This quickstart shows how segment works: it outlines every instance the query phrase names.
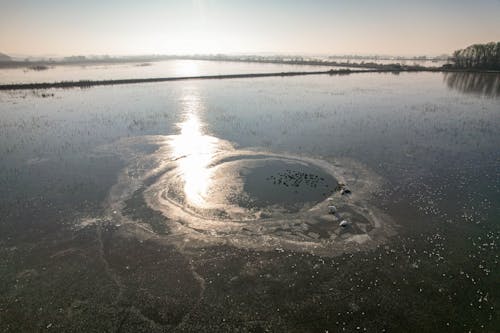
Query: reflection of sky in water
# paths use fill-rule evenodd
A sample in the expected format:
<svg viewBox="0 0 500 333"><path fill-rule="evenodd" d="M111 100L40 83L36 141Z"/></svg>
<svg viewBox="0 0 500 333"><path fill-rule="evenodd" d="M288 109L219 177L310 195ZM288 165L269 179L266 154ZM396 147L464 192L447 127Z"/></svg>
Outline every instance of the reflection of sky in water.
<svg viewBox="0 0 500 333"><path fill-rule="evenodd" d="M332 77L273 78L249 80L222 80L61 90L54 89L55 98L41 98L27 92L16 94L1 93L0 132L0 228L8 258L25 253L28 237L47 240L40 244L43 257L58 266L71 257L51 258L44 253L74 246L54 227L60 221L65 229L78 216L99 216L103 202L123 165L113 157L93 150L101 145L110 145L111 151L118 150L115 139L159 135L161 145L166 135L175 134L170 147L180 166L170 173L182 180L181 187L190 201L205 204L209 195L211 158L219 160L219 148L228 140L241 150L266 145L273 152L348 157L362 162L388 180L381 193L373 196L374 205L381 207L399 223L402 236L393 237L402 247L391 246L390 257L384 255L384 263L366 257L368 252L353 255L353 269L374 262L363 271L370 274L380 268L398 280L407 276L410 267L417 283L422 280L424 293L418 293L422 304L435 304L429 313L439 313L441 304L448 304L447 294L469 303L472 287L490 296L496 291L498 217L500 122L497 98L488 98L448 88L440 73L406 73L397 77L385 74ZM218 257L220 253L232 261L219 261L217 267L236 267L233 254L242 255L242 272L272 265L246 265L246 258L254 257L254 251L225 252L230 246L219 247L223 252L207 251L207 244L199 241L200 250L191 252L197 258ZM211 223L200 217L197 209L192 215L184 206L175 211L200 223L190 225L211 235L211 230L222 230L214 239L231 228L242 228L241 223ZM134 241L107 242L125 254L149 255L149 241L140 246ZM120 199L118 207L137 209L137 214L145 223L157 221L137 201ZM250 223L239 233L242 248L256 239L246 236L258 234L265 223ZM300 243L300 250L287 252L308 262L305 273L310 272L322 257L298 254L306 248ZM468 313L463 317L485 320L496 313L486 305L480 310L471 298L477 311ZM75 246L85 246L94 229L88 228L75 241ZM266 230L280 236L296 237L270 225ZM2 280L9 282L22 268L17 266ZM414 290L401 288L400 297L414 297ZM283 247L262 238L279 255ZM88 247L62 253L66 256L93 248L92 242ZM158 274L145 266L144 275ZM140 139L135 148L147 147ZM484 270L478 269L478 253ZM200 261L192 263L195 269L204 263ZM461 278L450 285L452 275ZM222 241L235 237L231 235L218 238ZM107 224L103 224L103 235L107 235ZM321 238L308 243L315 247ZM395 295L395 289L390 286L386 289ZM185 239L167 235L174 241ZM149 165L138 163L137 170ZM443 285L446 293L436 292ZM26 270L34 260L28 258ZM223 140L211 138L209 132ZM170 226L183 227L170 221ZM175 201L168 209L175 210ZM61 279L73 278L66 274Z"/></svg>
<svg viewBox="0 0 500 333"><path fill-rule="evenodd" d="M247 73L262 73L292 71L316 71L330 69L323 66L291 65L235 62L227 62L192 60L167 60L163 61L152 62L147 65L143 65L136 63L80 66L55 66L45 70L38 71L25 68L12 68L0 69L0 83L54 82L63 81L121 79L188 76L209 75Z"/></svg>
<svg viewBox="0 0 500 333"><path fill-rule="evenodd" d="M204 134L203 128L203 124L200 120L199 113L203 111L203 106L197 94L195 93L184 96L183 104L184 110L183 121L178 125L180 132L171 142L173 159L178 159L177 163L180 171L180 176L184 184L184 192L187 202L190 204L199 206L203 204L206 195L210 184L212 171L208 167L213 157L217 147L217 139Z"/></svg>
<svg viewBox="0 0 500 333"><path fill-rule="evenodd" d="M477 94L466 94L460 89L451 89L441 73L403 73L398 76L386 74L369 74L335 77L323 76L287 78L264 78L248 80L215 80L101 87L85 90L76 89L53 90L54 98L39 98L31 92L1 93L0 140L0 180L3 189L1 197L13 199L19 192L47 196L46 187L55 188L52 170L57 169L62 182L78 184L88 182L87 177L102 177L100 172L87 170L88 161L76 162L75 157L104 144L109 144L123 137L149 135L177 135L173 148L176 157L190 154L191 158L177 160L186 171L191 160L193 171L185 175L206 175L189 177L188 189L198 188L200 194L209 173L198 167L209 160L208 154L222 143L203 135L208 133L233 143L237 148L263 147L274 152L298 154L306 152L318 156L345 156L361 161L396 184L410 182L412 175L435 176L451 185L459 185L457 179L470 179L475 189L497 183L492 170L497 164L500 119L497 98L483 98ZM220 62L216 68L220 73L235 69ZM151 71L161 64L133 68ZM196 62L203 74L203 68L214 63ZM464 196L470 192L453 189L452 193ZM450 160L459 174L450 174ZM477 79L472 82L483 82L487 79ZM47 161L37 164L33 161Z"/></svg>

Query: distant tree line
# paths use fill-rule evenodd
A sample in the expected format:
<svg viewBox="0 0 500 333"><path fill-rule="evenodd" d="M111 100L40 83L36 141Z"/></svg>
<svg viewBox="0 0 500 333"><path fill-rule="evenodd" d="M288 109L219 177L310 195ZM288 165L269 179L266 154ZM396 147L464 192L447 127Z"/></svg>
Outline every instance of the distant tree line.
<svg viewBox="0 0 500 333"><path fill-rule="evenodd" d="M463 49L454 51L452 58L450 59L453 63L455 68L468 69L491 69L500 70L500 42L492 42L485 44L475 44Z"/></svg>

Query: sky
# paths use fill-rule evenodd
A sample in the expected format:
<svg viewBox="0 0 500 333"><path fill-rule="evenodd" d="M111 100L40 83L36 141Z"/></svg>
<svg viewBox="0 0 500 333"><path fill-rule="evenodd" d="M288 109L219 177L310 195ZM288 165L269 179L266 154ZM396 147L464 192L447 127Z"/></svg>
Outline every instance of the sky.
<svg viewBox="0 0 500 333"><path fill-rule="evenodd" d="M144 0L140 1L122 0L10 0L0 0L0 52L12 55L52 56L85 55L191 54L240 53L250 54L263 53L298 54L335 54L432 55L449 54L454 50L473 44L500 40L500 0L421 0L417 1L397 0L202 0Z"/></svg>

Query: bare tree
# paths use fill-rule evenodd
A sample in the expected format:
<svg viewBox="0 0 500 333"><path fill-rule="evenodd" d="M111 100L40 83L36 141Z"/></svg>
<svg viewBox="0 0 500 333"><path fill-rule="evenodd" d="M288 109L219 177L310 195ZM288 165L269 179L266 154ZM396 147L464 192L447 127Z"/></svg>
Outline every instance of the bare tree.
<svg viewBox="0 0 500 333"><path fill-rule="evenodd" d="M500 42L492 42L485 44L475 44L463 49L454 51L452 58L450 59L453 63L455 68L474 69L483 69L500 70Z"/></svg>

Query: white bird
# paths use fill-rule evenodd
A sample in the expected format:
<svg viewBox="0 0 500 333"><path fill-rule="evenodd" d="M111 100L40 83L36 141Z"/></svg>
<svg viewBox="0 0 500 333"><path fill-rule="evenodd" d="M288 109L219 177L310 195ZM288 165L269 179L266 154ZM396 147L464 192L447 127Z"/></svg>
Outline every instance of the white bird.
<svg viewBox="0 0 500 333"><path fill-rule="evenodd" d="M342 227L347 227L349 224L350 223L346 220L342 220L339 225Z"/></svg>
<svg viewBox="0 0 500 333"><path fill-rule="evenodd" d="M328 206L329 213L331 214L335 214L337 210L335 206L333 205L329 205L331 206Z"/></svg>

